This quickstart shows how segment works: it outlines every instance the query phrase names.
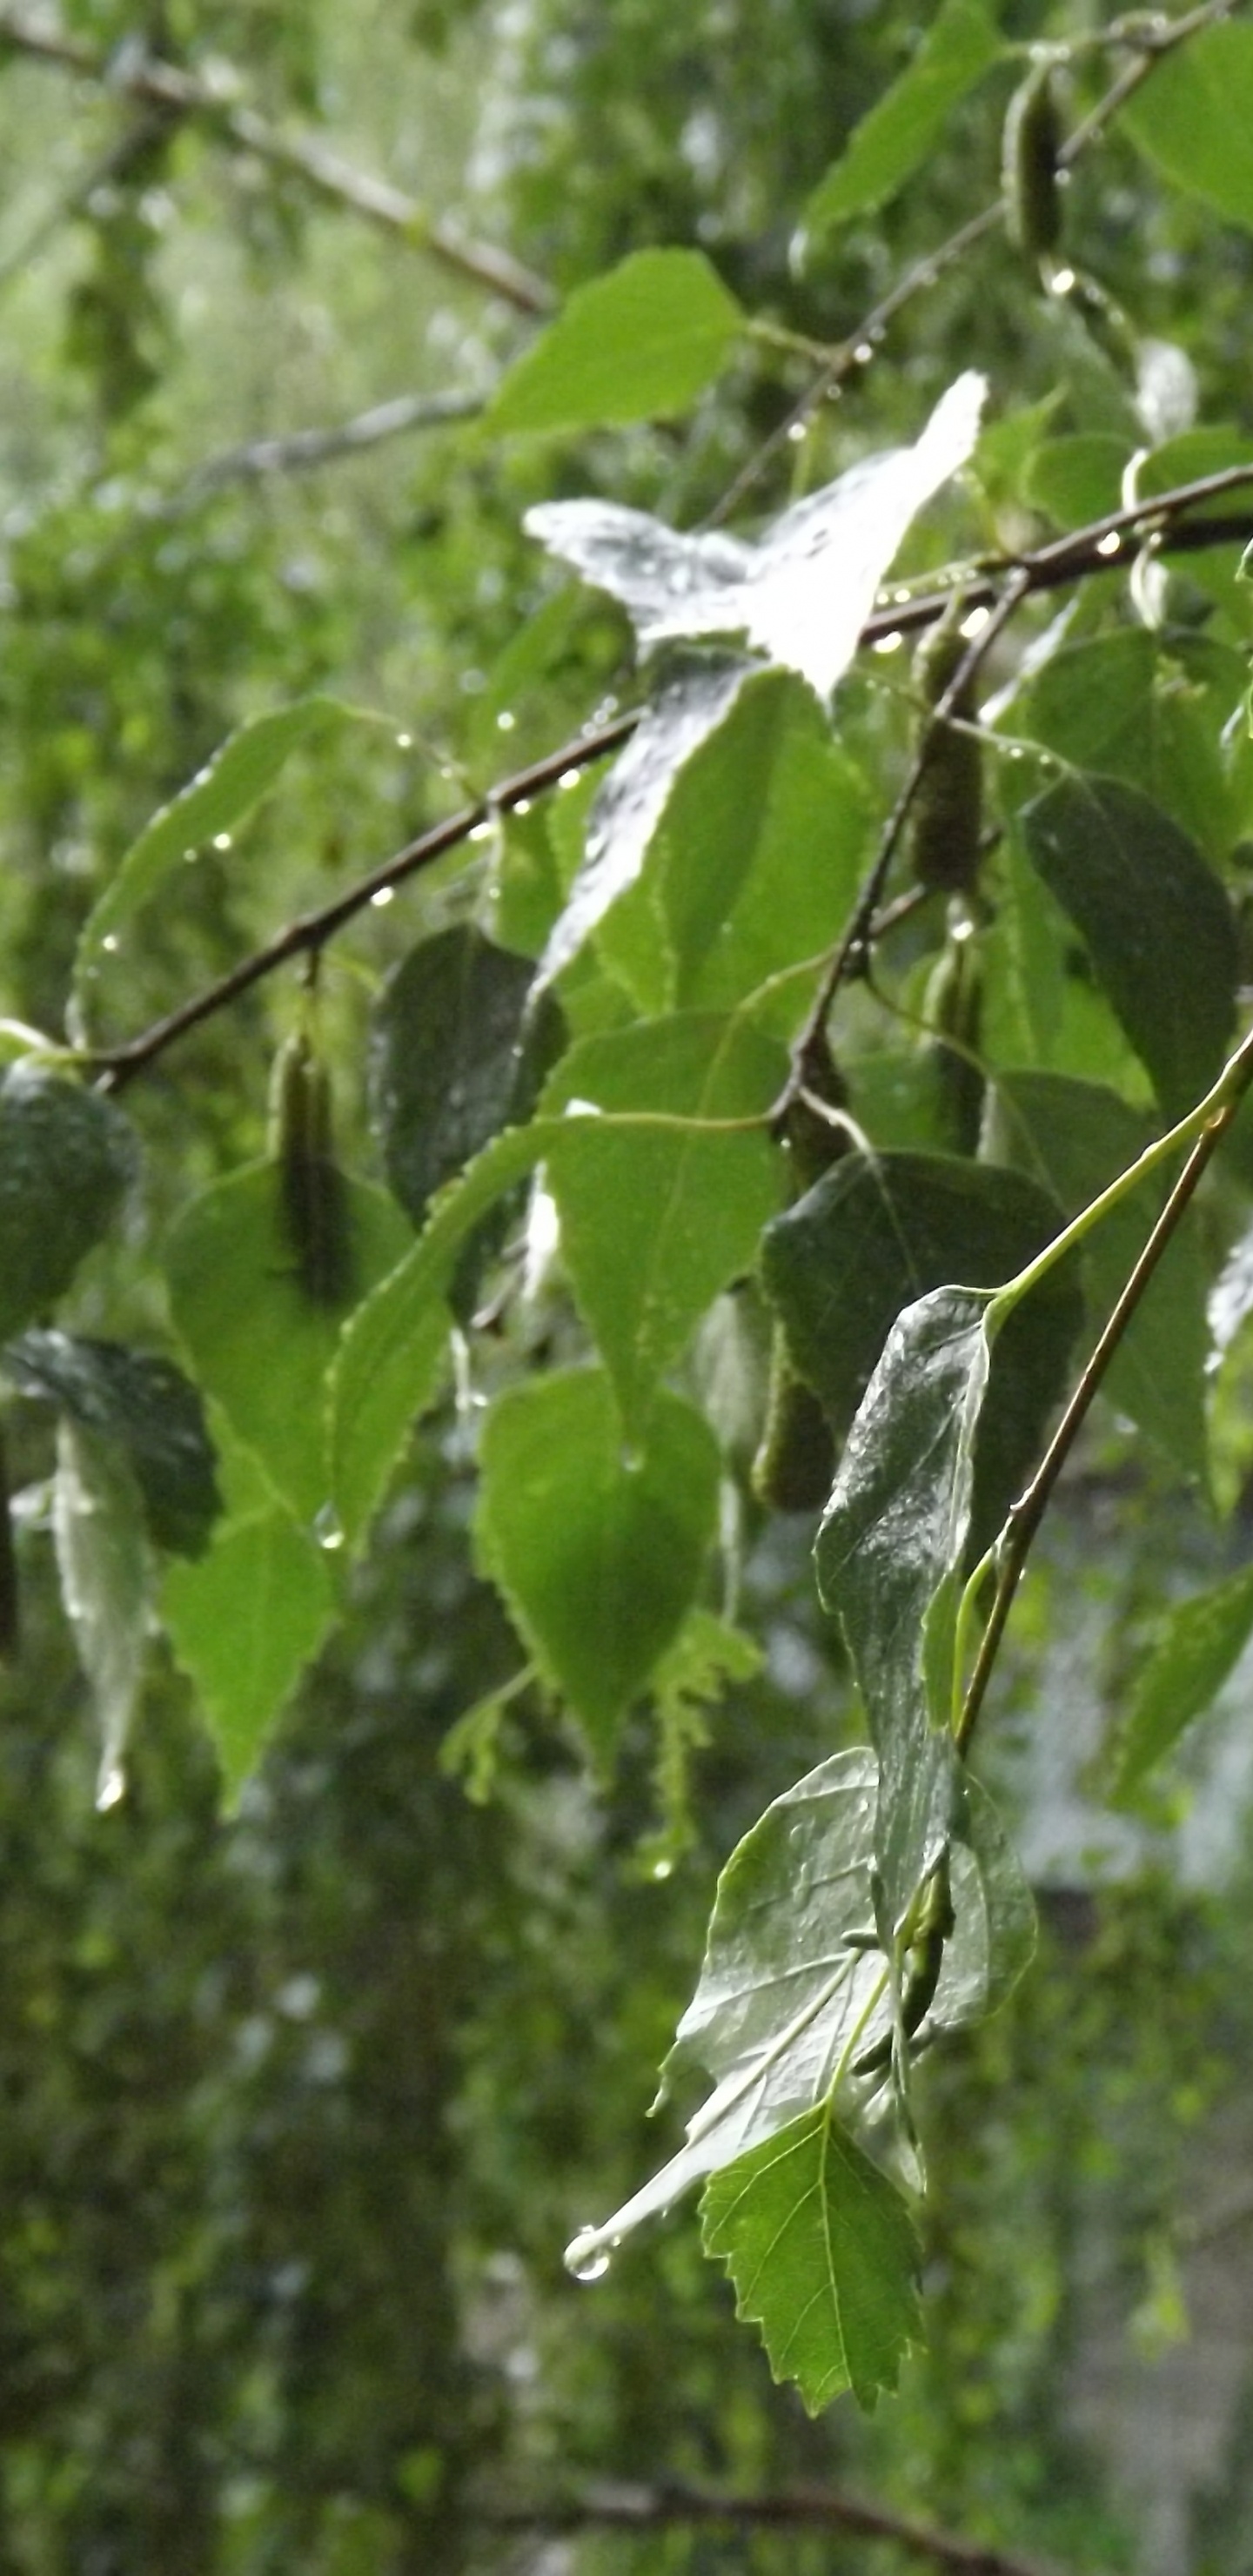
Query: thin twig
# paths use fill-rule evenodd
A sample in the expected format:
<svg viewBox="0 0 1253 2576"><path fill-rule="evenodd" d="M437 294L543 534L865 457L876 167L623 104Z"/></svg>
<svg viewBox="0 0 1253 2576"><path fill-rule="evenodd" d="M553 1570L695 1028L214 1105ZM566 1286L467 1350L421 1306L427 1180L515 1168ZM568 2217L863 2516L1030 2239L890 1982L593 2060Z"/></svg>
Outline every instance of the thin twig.
<svg viewBox="0 0 1253 2576"><path fill-rule="evenodd" d="M180 516L228 485L316 469L421 429L434 428L478 416L488 397L484 392L452 391L402 396L375 406L334 427L309 428L233 446L199 465L173 493L155 506L154 517Z"/></svg>
<svg viewBox="0 0 1253 2576"><path fill-rule="evenodd" d="M1084 150L1104 132L1105 128L1169 53L1234 12L1241 0L1205 0L1205 5L1199 6L1178 20L1155 25L1150 21L1137 28L1126 27L1109 29L1106 41L1134 47L1134 57L1082 122L1070 134L1058 155L1063 166L1069 168Z"/></svg>
<svg viewBox="0 0 1253 2576"><path fill-rule="evenodd" d="M286 132L238 100L234 78L209 83L152 56L131 57L127 48L107 57L47 24L41 24L10 8L0 8L0 44L92 81L112 93L204 122L237 150L298 176L314 191L359 214L524 312L538 316L552 311L555 299L545 281L508 253L472 240L451 218L433 218L407 193L352 166L313 137Z"/></svg>
<svg viewBox="0 0 1253 2576"><path fill-rule="evenodd" d="M564 2533L590 2529L655 2532L696 2523L725 2523L741 2529L836 2529L859 2537L888 2541L959 2576L1046 2576L1042 2565L994 2545L967 2538L824 2488L799 2488L758 2496L723 2496L682 2486L614 2486L596 2487L546 2505L490 2508L470 2517L499 2531Z"/></svg>
<svg viewBox="0 0 1253 2576"><path fill-rule="evenodd" d="M1196 1140L1090 1356L1050 1444L1028 1487L1012 1508L989 1560L995 1571L995 1589L955 1731L958 1749L965 1753L977 1721L1024 1566L1063 1467L1114 1354L1216 1150L1233 1121L1253 1077L1253 1032L1248 1034L1222 1075L1224 1096Z"/></svg>

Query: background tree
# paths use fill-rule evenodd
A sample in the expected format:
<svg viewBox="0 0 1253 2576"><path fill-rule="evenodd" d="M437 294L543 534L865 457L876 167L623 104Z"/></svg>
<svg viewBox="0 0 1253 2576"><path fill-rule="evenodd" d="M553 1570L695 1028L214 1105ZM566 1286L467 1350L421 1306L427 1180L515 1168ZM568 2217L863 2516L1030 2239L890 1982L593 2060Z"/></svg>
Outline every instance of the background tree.
<svg viewBox="0 0 1253 2576"><path fill-rule="evenodd" d="M1247 294L1253 34L1235 7L1156 18L950 0L936 15L710 8L84 6L0 16L10 189L0 254L12 364L0 409L4 504L0 1230L12 1554L0 1570L5 1630L1 2547L17 2570L865 2565L1238 2566L1243 2526L1247 2224L1246 1736L1249 1154L1239 1030L1249 823ZM560 2253L663 2167L700 2095L699 2056L729 2087L704 2214L783 2384L681 2214L576 2290ZM645 2127L652 2074L695 1987L717 1875L740 1840L670 2110ZM1059 1424L1039 1498L957 1602ZM997 1335L971 1502L967 1474L987 1324ZM1003 1294L1070 1226L1066 1251L1010 1312ZM1131 1280L1108 1370L1090 1355Z"/></svg>

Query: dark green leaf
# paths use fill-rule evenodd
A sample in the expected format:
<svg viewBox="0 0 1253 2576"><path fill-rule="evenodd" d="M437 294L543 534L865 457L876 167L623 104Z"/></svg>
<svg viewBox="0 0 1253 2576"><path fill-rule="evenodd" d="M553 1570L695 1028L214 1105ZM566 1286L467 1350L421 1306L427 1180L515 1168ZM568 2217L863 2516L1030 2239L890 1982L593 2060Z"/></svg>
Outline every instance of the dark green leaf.
<svg viewBox="0 0 1253 2576"><path fill-rule="evenodd" d="M316 1652L336 1612L336 1594L326 1554L280 1505L219 1527L207 1552L195 1566L179 1565L168 1570L162 1593L162 1616L178 1660L196 1687L216 1743L224 1782L231 1802L254 1767L275 1721L306 1663Z"/></svg>
<svg viewBox="0 0 1253 2576"><path fill-rule="evenodd" d="M940 1976L928 2018L933 2027L952 2028L985 2016L1003 2003L1031 1962L1036 1944L1036 1910L1020 1864L991 1799L969 1772L962 1777L948 1867L955 1924L946 1945Z"/></svg>
<svg viewBox="0 0 1253 2576"><path fill-rule="evenodd" d="M4 1351L3 1366L12 1383L24 1393L55 1404L79 1424L114 1441L126 1453L136 1478L149 1535L158 1546L192 1558L202 1554L221 1506L215 1478L215 1457L198 1391L172 1362L165 1358L55 1331L30 1331Z"/></svg>
<svg viewBox="0 0 1253 2576"><path fill-rule="evenodd" d="M1130 1801L1150 1771L1174 1746L1194 1719L1206 1710L1234 1668L1253 1630L1253 1569L1246 1569L1179 1605L1166 1618L1151 1653L1133 1681L1129 1707L1113 1738L1111 1792L1114 1801Z"/></svg>
<svg viewBox="0 0 1253 2576"><path fill-rule="evenodd" d="M1232 837L1232 802L1219 747L1219 733L1236 692L1215 712L1203 689L1190 682L1176 661L1165 659L1154 636L1138 628L1090 640L1055 654L1014 701L1011 728L1047 744L1069 766L1119 779L1153 799L1203 849L1225 856Z"/></svg>
<svg viewBox="0 0 1253 2576"><path fill-rule="evenodd" d="M137 1151L132 1129L111 1103L78 1082L49 1070L39 1059L25 1058L10 1066L0 1083L0 1342L40 1317L68 1288L83 1257L107 1231L137 1170Z"/></svg>
<svg viewBox="0 0 1253 2576"><path fill-rule="evenodd" d="M1202 1097L1221 1069L1234 1021L1238 966L1235 926L1228 898L1192 841L1142 793L1109 778L1065 778L1025 810L1022 823L1031 860L1081 932L1102 988L1151 1076L1167 1116L1180 1117Z"/></svg>
<svg viewBox="0 0 1253 2576"><path fill-rule="evenodd" d="M252 1164L199 1195L177 1219L165 1251L173 1323L201 1387L216 1399L241 1442L258 1457L275 1491L303 1521L311 1521L331 1503L326 1424L327 1376L352 1299L340 1305L313 1302L301 1288L286 1235L279 1172L274 1164ZM356 1296L362 1295L400 1261L413 1242L404 1218L384 1193L358 1181L344 1182Z"/></svg>
<svg viewBox="0 0 1253 2576"><path fill-rule="evenodd" d="M561 1048L562 1020L555 1003L545 995L524 1031L524 1014L536 970L530 960L493 945L471 924L449 926L410 952L388 981L374 1018L370 1065L371 1108L392 1189L416 1225L421 1223L435 1191L466 1164L505 1123L523 1120L530 1113L542 1073Z"/></svg>
<svg viewBox="0 0 1253 2576"><path fill-rule="evenodd" d="M744 315L702 252L677 248L651 248L632 253L614 269L573 292L562 311L507 372L489 408L489 425L506 432L567 430L681 414L718 377L744 327Z"/></svg>
<svg viewBox="0 0 1253 2576"><path fill-rule="evenodd" d="M1204 1478L1207 1461L1204 1384L1209 1345L1204 1267L1196 1221L1189 1213L1170 1242L1103 1379L1104 1393L1190 1475ZM1100 1086L1053 1074L1016 1073L999 1077L991 1141L1006 1159L1026 1169L1047 1188L1068 1217L1077 1214L1140 1155L1155 1132L1151 1120ZM1089 1309L1089 1337L1093 1343L1132 1270L1163 1199L1163 1186L1152 1181L1113 1210L1086 1239L1081 1256Z"/></svg>
<svg viewBox="0 0 1253 2576"><path fill-rule="evenodd" d="M1002 57L1004 47L984 0L944 0L905 71L861 121L844 150L806 203L800 240L802 251L837 223L875 210L889 200L929 155L957 104Z"/></svg>
<svg viewBox="0 0 1253 2576"><path fill-rule="evenodd" d="M693 1602L706 1552L715 1530L719 1465L716 1444L701 1416L664 1390L655 1400L643 1449L626 1447L609 1380L597 1370L554 1373L507 1390L491 1407L483 1427L477 1549L542 1673L578 1717L600 1759L611 1755L619 1721L642 1690Z"/></svg>
<svg viewBox="0 0 1253 2576"><path fill-rule="evenodd" d="M52 1499L53 1530L63 1597L94 1705L101 1741L97 1802L103 1809L116 1803L124 1788L123 1757L142 1678L151 1609L151 1566L137 1481L123 1448L63 1416L58 1427L58 1460Z"/></svg>
<svg viewBox="0 0 1253 2576"><path fill-rule="evenodd" d="M687 1014L586 1041L572 1049L549 1084L542 1105L550 1118L569 1108L625 1113L620 1124L591 1114L569 1115L547 1162L548 1181L560 1211L563 1253L580 1307L612 1374L629 1434L641 1427L661 1375L680 1355L713 1296L753 1260L762 1225L777 1207L784 1183L780 1156L764 1125L736 1132L686 1122L761 1118L781 1089L787 1068L784 1053L742 1021Z"/></svg>
<svg viewBox="0 0 1253 2576"><path fill-rule="evenodd" d="M1123 474L1131 453L1131 442L1106 433L1092 432L1048 441L1034 452L1023 479L1024 497L1065 529L1077 528L1120 508Z"/></svg>
<svg viewBox="0 0 1253 2576"><path fill-rule="evenodd" d="M911 2219L899 2192L846 2134L826 2101L800 2116L785 2130L709 2179L701 2205L705 2252L724 2260L737 2289L737 2316L760 2324L774 2379L795 2381L811 2415L850 2386L862 2408L872 2409L881 2390L897 2388L902 2361L923 2330L916 2286L921 2254Z"/></svg>
<svg viewBox="0 0 1253 2576"><path fill-rule="evenodd" d="M1216 24L1174 49L1121 113L1141 150L1173 184L1203 199L1229 220L1253 229L1253 27L1246 23Z"/></svg>

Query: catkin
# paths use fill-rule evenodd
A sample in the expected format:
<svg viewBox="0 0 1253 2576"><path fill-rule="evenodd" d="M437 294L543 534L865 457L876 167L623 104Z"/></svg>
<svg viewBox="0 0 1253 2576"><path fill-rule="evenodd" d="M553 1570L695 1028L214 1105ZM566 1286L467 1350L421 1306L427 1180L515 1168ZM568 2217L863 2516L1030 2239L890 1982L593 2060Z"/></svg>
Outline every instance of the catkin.
<svg viewBox="0 0 1253 2576"><path fill-rule="evenodd" d="M1043 65L1032 72L1011 98L1004 126L1002 176L1008 228L1012 239L1033 261L1048 257L1058 246L1062 229L1062 197L1059 180L1062 127L1051 69Z"/></svg>
<svg viewBox="0 0 1253 2576"><path fill-rule="evenodd" d="M284 1042L275 1063L271 1089L271 1140L279 1172L282 1224L300 1285L311 1303L339 1307L351 1293L353 1268L350 1219L344 1177L333 1156L331 1079L304 1031L297 1031Z"/></svg>
<svg viewBox="0 0 1253 2576"><path fill-rule="evenodd" d="M915 752L927 751L910 815L909 846L913 875L922 886L951 894L968 894L976 882L980 863L982 827L982 751L973 727L977 716L972 687L963 688L951 712L961 722L938 725L928 711L920 716ZM914 657L913 676L925 710L932 710L945 694L969 648L961 629L963 610L958 600L925 636Z"/></svg>

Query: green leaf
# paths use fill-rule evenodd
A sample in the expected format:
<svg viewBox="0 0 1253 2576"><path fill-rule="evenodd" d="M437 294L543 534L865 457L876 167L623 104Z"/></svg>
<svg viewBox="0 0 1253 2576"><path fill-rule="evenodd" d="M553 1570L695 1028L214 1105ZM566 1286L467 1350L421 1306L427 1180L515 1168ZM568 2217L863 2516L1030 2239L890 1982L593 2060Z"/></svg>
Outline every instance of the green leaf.
<svg viewBox="0 0 1253 2576"><path fill-rule="evenodd" d="M1210 1338L1206 1318L1206 1278L1196 1220L1189 1213L1171 1240L1102 1381L1105 1396L1162 1447L1185 1474L1205 1478L1207 1460L1204 1390ZM1007 1160L1027 1170L1047 1188L1067 1216L1076 1215L1141 1154L1155 1132L1151 1120L1103 1087L1050 1073L1015 1073L999 1077L989 1142ZM1151 1182L1116 1207L1087 1238L1080 1253L1089 1310L1089 1337L1094 1343L1138 1257L1165 1194L1162 1186Z"/></svg>
<svg viewBox="0 0 1253 2576"><path fill-rule="evenodd" d="M582 1724L599 1759L611 1756L619 1723L677 1633L692 1604L716 1523L719 1464L716 1444L700 1414L664 1390L655 1399L643 1448L627 1449L609 1381L600 1371L579 1368L511 1387L493 1403L484 1421L476 1537L480 1560L500 1591L540 1671Z"/></svg>
<svg viewBox="0 0 1253 2576"><path fill-rule="evenodd" d="M1141 792L1112 779L1086 777L1064 779L1024 810L1023 828L1031 860L1085 939L1095 972L1128 1038L1148 1070L1168 1118L1181 1116L1203 1096L1221 1068L1234 1024L1238 958L1235 924L1226 893L1191 840Z"/></svg>
<svg viewBox="0 0 1253 2576"><path fill-rule="evenodd" d="M547 1086L543 1106L550 1119L567 1109L623 1113L618 1124L595 1114L568 1115L546 1162L547 1180L560 1212L563 1252L579 1306L611 1372L628 1434L641 1430L662 1374L681 1355L700 1317L721 1288L751 1264L762 1226L778 1206L785 1180L780 1156L764 1125L737 1132L687 1122L762 1118L781 1089L787 1070L784 1052L742 1022L693 1013L585 1040L570 1051ZM655 1113L654 1123L630 1123L640 1113Z"/></svg>
<svg viewBox="0 0 1253 2576"><path fill-rule="evenodd" d="M200 1194L183 1212L166 1241L166 1269L173 1321L200 1386L220 1404L237 1437L258 1457L276 1494L304 1521L311 1521L330 1504L331 1486L325 1417L327 1374L338 1347L341 1326L354 1301L398 1263L413 1240L401 1213L384 1193L362 1182L344 1181L355 1290L338 1305L312 1301L301 1286L288 1245L279 1170L269 1162L248 1166Z"/></svg>
<svg viewBox="0 0 1253 2576"><path fill-rule="evenodd" d="M1179 1605L1166 1617L1151 1653L1133 1681L1128 1710L1113 1739L1111 1797L1114 1803L1130 1803L1148 1774L1176 1744L1188 1726L1208 1708L1237 1663L1253 1630L1253 1569L1248 1568Z"/></svg>
<svg viewBox="0 0 1253 2576"><path fill-rule="evenodd" d="M94 1704L101 1744L96 1803L103 1809L116 1803L124 1789L123 1757L142 1678L151 1607L151 1562L145 1537L139 1488L129 1461L119 1446L63 1416L58 1426L57 1463L52 1502L53 1532L63 1597Z"/></svg>
<svg viewBox="0 0 1253 2576"><path fill-rule="evenodd" d="M871 816L862 775L832 739L829 724L810 689L788 671L757 674L740 685L719 721L675 768L630 891L604 919L599 934L600 949L642 1010L730 1007L800 959L821 954L851 905L865 869ZM774 1015L780 1031L790 1034L797 1016L794 982L776 997Z"/></svg>
<svg viewBox="0 0 1253 2576"><path fill-rule="evenodd" d="M905 71L858 124L844 150L807 201L797 249L802 258L825 231L855 215L869 213L886 203L929 155L958 103L1002 57L1005 49L983 0L944 0Z"/></svg>
<svg viewBox="0 0 1253 2576"><path fill-rule="evenodd" d="M125 1454L135 1475L149 1536L156 1545L193 1559L203 1553L221 1506L215 1475L215 1457L198 1391L172 1362L162 1357L56 1331L30 1331L3 1353L4 1372L23 1394L51 1402L81 1426L115 1442Z"/></svg>
<svg viewBox="0 0 1253 2576"><path fill-rule="evenodd" d="M983 1164L907 1150L848 1154L765 1230L759 1271L766 1294L785 1326L793 1360L841 1435L853 1420L894 1320L915 1299L958 1278L973 1287L995 1287L1015 1275L1060 1230L1060 1209L1037 1183ZM1069 1298L1060 1336L1073 1332L1078 1317ZM1042 1299L1036 1309L1037 1325L1049 1300Z"/></svg>
<svg viewBox="0 0 1253 2576"><path fill-rule="evenodd" d="M504 432L571 430L673 415L686 411L722 370L745 325L743 312L702 252L655 247L631 254L610 272L573 291L560 315L508 370L488 409L488 426Z"/></svg>
<svg viewBox="0 0 1253 2576"><path fill-rule="evenodd" d="M241 824L277 780L293 751L313 738L347 722L362 720L361 711L318 693L250 721L232 733L190 783L154 815L124 857L87 918L80 935L75 971L75 986L80 1008L86 1008L104 956L117 946L117 931L145 904L171 870L222 833Z"/></svg>
<svg viewBox="0 0 1253 2576"><path fill-rule="evenodd" d="M1036 1914L1031 1892L993 1802L969 1772L964 1774L957 1804L949 1862L950 1888L954 1917L930 2011L932 2024L953 2029L995 2011L1007 1998L1031 1962L1036 1946Z"/></svg>
<svg viewBox="0 0 1253 2576"><path fill-rule="evenodd" d="M119 1111L97 1093L27 1057L10 1066L0 1081L0 1342L40 1317L68 1288L83 1257L105 1235L136 1173L138 1158L134 1133Z"/></svg>
<svg viewBox="0 0 1253 2576"><path fill-rule="evenodd" d="M451 926L413 949L390 977L374 1016L370 1060L371 1111L392 1189L415 1224L421 1223L433 1194L471 1159L505 1123L528 1116L544 1070L559 1052L564 1024L554 1000L544 995L525 1030L523 1020L536 969L531 961L496 946L471 924Z"/></svg>
<svg viewBox="0 0 1253 2576"><path fill-rule="evenodd" d="M1023 477L1023 495L1028 503L1046 513L1061 529L1074 529L1120 508L1123 476L1132 451L1131 442L1108 433L1092 432L1051 440L1036 449Z"/></svg>
<svg viewBox="0 0 1253 2576"><path fill-rule="evenodd" d="M760 2324L774 2379L794 2381L811 2416L850 2386L863 2409L872 2409L881 2390L897 2388L902 2359L923 2333L917 2290L920 2250L910 2215L899 2192L856 2146L824 2101L707 2182L701 2205L705 2252L724 2260L736 2287L738 2317Z"/></svg>
<svg viewBox="0 0 1253 2576"><path fill-rule="evenodd" d="M207 1553L194 1566L176 1565L166 1573L160 1608L176 1657L197 1690L216 1743L224 1782L231 1804L255 1765L277 1718L303 1670L323 1640L337 1609L336 1592L326 1554L279 1505L218 1527Z"/></svg>
<svg viewBox="0 0 1253 2576"><path fill-rule="evenodd" d="M1218 740L1235 693L1215 708L1210 693L1190 682L1174 658L1165 657L1153 636L1139 628L1097 638L1056 653L1014 700L1011 728L1048 746L1069 766L1119 779L1153 799L1201 848L1224 857L1234 835L1231 797Z"/></svg>
<svg viewBox="0 0 1253 2576"><path fill-rule="evenodd" d="M1122 111L1122 118L1142 152L1174 185L1204 200L1229 220L1253 229L1253 27L1246 23L1215 24L1174 49Z"/></svg>

